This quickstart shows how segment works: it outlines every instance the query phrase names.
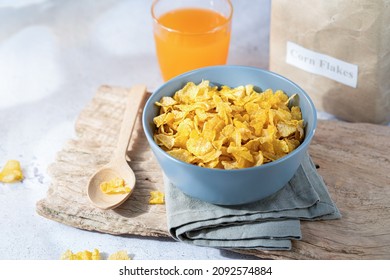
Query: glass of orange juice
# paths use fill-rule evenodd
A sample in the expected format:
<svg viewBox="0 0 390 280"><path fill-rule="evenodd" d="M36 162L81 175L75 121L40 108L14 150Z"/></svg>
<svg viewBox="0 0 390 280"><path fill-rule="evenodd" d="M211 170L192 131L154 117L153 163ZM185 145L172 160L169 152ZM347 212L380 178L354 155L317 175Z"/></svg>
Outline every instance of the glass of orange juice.
<svg viewBox="0 0 390 280"><path fill-rule="evenodd" d="M155 0L152 5L153 29L157 56L163 78L165 81L184 72L198 68L207 66L225 64L227 60L230 39L233 8L230 0Z"/></svg>

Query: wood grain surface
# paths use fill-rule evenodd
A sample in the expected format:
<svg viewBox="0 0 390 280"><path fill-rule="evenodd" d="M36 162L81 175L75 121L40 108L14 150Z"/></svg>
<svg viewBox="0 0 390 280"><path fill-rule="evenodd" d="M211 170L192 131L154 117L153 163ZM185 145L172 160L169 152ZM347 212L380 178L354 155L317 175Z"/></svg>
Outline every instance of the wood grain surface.
<svg viewBox="0 0 390 280"><path fill-rule="evenodd" d="M359 123L348 123L336 121L319 121L315 136L310 147L310 154L328 188L332 198L340 209L342 216L341 220L306 222L302 222L303 240L293 242L293 247L291 251L234 250L240 253L268 259L390 259L390 127ZM88 179L95 170L109 161L111 154L115 147L118 133L123 116L125 95L130 93L128 89L106 86L101 86L92 101L81 113L76 123L76 138L70 140L57 155L55 162L48 167L51 180L46 197L36 203L37 213L49 219L81 229L103 232L118 235L131 235L168 237L164 205L149 205L149 191L154 190L163 190L162 173L149 148L142 129L140 117L138 118L128 151L129 163L136 175L137 187L130 199L116 209L107 211L94 208L89 202L86 195L86 184Z"/></svg>

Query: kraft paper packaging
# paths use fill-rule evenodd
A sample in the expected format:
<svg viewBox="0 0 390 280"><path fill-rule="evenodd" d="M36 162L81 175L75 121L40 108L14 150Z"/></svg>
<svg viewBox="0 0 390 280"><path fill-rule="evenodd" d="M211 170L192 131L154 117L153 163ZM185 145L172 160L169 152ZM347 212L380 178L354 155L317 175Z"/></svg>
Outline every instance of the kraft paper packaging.
<svg viewBox="0 0 390 280"><path fill-rule="evenodd" d="M299 85L309 94L318 110L328 112L343 120L354 122L367 122L383 124L390 122L390 0L331 0L327 1L319 0L273 0L271 9L270 52L270 70L285 76Z"/></svg>

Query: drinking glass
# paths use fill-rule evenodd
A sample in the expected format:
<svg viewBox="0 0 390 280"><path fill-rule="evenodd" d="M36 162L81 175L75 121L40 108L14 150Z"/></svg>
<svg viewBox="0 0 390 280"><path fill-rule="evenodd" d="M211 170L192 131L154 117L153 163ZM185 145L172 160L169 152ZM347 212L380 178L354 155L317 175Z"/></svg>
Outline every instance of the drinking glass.
<svg viewBox="0 0 390 280"><path fill-rule="evenodd" d="M155 0L152 5L151 11L153 19L153 29L157 56L162 76L165 81L184 72L202 67L216 65L226 64L229 49L233 8L230 0Z"/></svg>

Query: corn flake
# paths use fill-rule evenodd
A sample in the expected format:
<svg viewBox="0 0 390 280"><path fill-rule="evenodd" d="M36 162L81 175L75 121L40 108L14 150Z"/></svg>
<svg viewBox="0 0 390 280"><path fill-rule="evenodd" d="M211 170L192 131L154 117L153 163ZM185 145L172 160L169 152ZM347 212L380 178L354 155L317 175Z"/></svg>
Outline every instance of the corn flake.
<svg viewBox="0 0 390 280"><path fill-rule="evenodd" d="M74 253L70 250L68 250L64 253L61 255L60 259L63 260L101 260L101 258L100 253L98 249L94 249L92 252L87 250ZM132 259L128 256L127 251L123 250L114 253L110 255L107 259L108 260L130 260Z"/></svg>
<svg viewBox="0 0 390 280"><path fill-rule="evenodd" d="M165 202L165 194L163 192L157 191L150 191L150 195L149 204L164 204Z"/></svg>
<svg viewBox="0 0 390 280"><path fill-rule="evenodd" d="M5 165L1 171L0 174L0 182L9 183L17 182L23 180L23 176L20 164L20 162L16 160L9 160Z"/></svg>
<svg viewBox="0 0 390 280"><path fill-rule="evenodd" d="M132 259L128 256L127 251L123 250L119 251L110 255L108 258L108 260L130 260Z"/></svg>
<svg viewBox="0 0 390 280"><path fill-rule="evenodd" d="M66 252L62 254L60 259L63 260L99 260L101 259L99 250L98 249L94 249L92 252L87 250L78 252L74 254L71 250L67 250Z"/></svg>
<svg viewBox="0 0 390 280"><path fill-rule="evenodd" d="M123 194L128 193L132 190L131 189L128 185L126 185L124 180L121 178L115 178L108 181L103 182L100 184L100 188L103 193L106 194L112 195L113 194Z"/></svg>
<svg viewBox="0 0 390 280"><path fill-rule="evenodd" d="M240 86L235 88L210 86L209 81L204 80L197 85L191 82L187 83L183 88L174 93L173 97L163 97L156 105L160 107L160 114L153 119L157 129L154 135L155 142L172 156L187 163L209 168L236 169L257 166L276 160L286 155L298 147L304 139L304 123L300 108L296 106L297 95L287 96L281 89L273 92L270 88L262 92L255 92L253 85Z"/></svg>

